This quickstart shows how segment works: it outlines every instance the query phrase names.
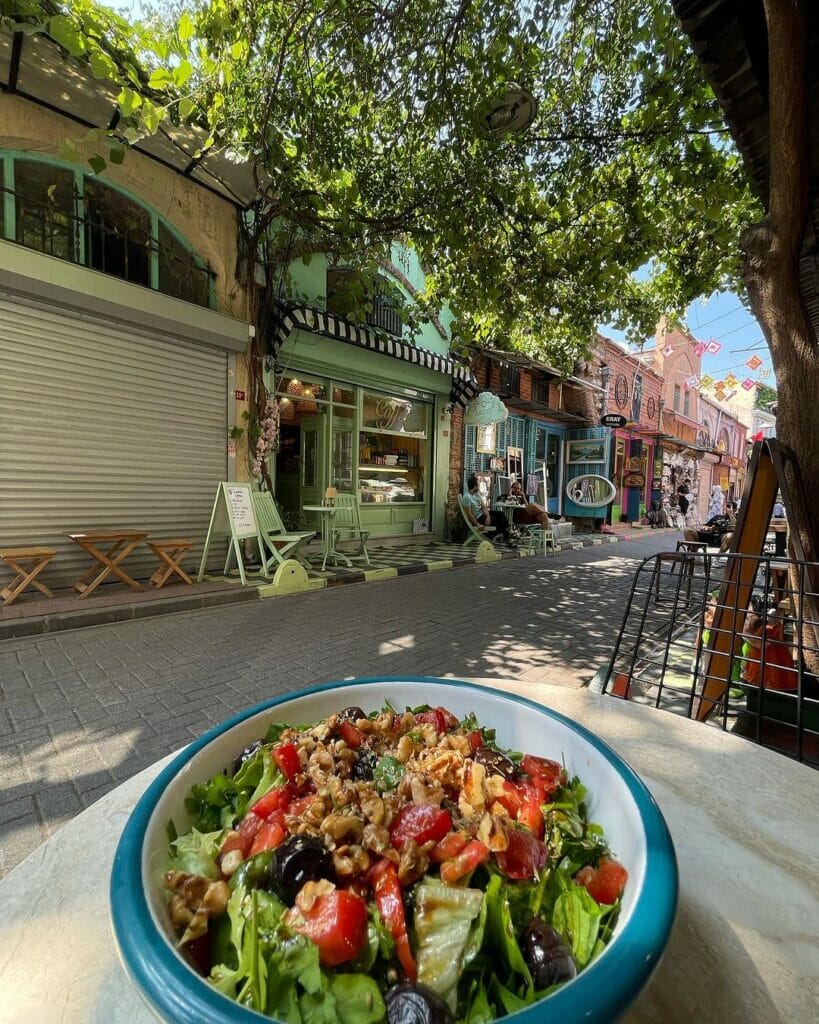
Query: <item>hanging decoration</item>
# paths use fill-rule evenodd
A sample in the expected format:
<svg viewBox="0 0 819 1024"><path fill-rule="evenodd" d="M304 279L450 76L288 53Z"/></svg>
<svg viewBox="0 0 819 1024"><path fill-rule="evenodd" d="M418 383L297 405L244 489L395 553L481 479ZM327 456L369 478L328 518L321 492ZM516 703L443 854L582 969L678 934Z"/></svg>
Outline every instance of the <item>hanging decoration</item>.
<svg viewBox="0 0 819 1024"><path fill-rule="evenodd" d="M269 396L265 406L264 416L260 425L260 433L255 446L254 461L251 468L254 475L260 475L265 461L269 455L277 451L279 447L280 421L279 405L276 399Z"/></svg>
<svg viewBox="0 0 819 1024"><path fill-rule="evenodd" d="M733 373L728 373L725 378L725 382L726 386L730 388L734 388L738 384L738 380Z"/></svg>
<svg viewBox="0 0 819 1024"><path fill-rule="evenodd" d="M722 346L719 342L713 339L708 342L706 349L707 353L714 355L718 354L721 350Z"/></svg>
<svg viewBox="0 0 819 1024"><path fill-rule="evenodd" d="M759 380L765 379L769 379L771 376L771 369L767 368L759 372Z"/></svg>
<svg viewBox="0 0 819 1024"><path fill-rule="evenodd" d="M673 354L674 350L673 346L667 345L663 348L662 352L665 357L669 357Z"/></svg>
<svg viewBox="0 0 819 1024"><path fill-rule="evenodd" d="M747 360L745 365L751 370L754 371L758 369L762 365L763 361L758 355L753 355Z"/></svg>
<svg viewBox="0 0 819 1024"><path fill-rule="evenodd" d="M695 346L693 351L695 356L699 357L703 356L706 352L708 347L706 342L700 341Z"/></svg>
<svg viewBox="0 0 819 1024"><path fill-rule="evenodd" d="M747 391L752 390L756 386L756 382L750 378L746 378L742 383L742 387Z"/></svg>
<svg viewBox="0 0 819 1024"><path fill-rule="evenodd" d="M715 381L710 375L706 374L707 375L702 376L700 380L701 387L706 389L710 389L712 385L714 385Z"/></svg>

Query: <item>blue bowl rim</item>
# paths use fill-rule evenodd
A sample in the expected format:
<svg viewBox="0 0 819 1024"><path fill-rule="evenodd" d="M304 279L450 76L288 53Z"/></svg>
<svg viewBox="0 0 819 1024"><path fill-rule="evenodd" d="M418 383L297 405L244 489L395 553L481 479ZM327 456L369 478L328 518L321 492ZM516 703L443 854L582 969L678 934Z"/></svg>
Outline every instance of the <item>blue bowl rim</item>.
<svg viewBox="0 0 819 1024"><path fill-rule="evenodd" d="M320 684L255 704L214 727L186 747L156 777L136 805L120 837L112 866L109 893L114 936L123 965L142 998L160 1018L180 1024L239 1024L272 1019L222 996L175 955L168 955L167 938L156 929L142 882L142 840L154 809L168 784L186 763L213 740L250 717L294 700L327 690L388 683L438 683L502 697L560 721L588 741L623 779L636 803L646 838L646 866L644 882L624 931L608 949L573 981L546 998L553 1019L588 1024L609 1024L619 1019L648 981L662 956L675 918L679 886L676 854L664 817L644 783L626 761L594 733L563 714L527 698L491 687L449 678L401 675L357 678ZM543 1009L542 1001L508 1016L511 1020L535 1023ZM589 992L595 992L595 1001L589 1006Z"/></svg>

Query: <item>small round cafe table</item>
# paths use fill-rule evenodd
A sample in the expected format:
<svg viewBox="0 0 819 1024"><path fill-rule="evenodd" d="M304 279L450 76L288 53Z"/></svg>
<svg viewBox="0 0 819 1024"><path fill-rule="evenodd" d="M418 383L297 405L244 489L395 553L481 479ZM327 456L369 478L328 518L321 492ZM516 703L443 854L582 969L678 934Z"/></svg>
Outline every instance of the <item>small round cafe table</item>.
<svg viewBox="0 0 819 1024"><path fill-rule="evenodd" d="M630 1024L815 1024L819 1017L819 831L818 776L813 770L715 728L657 710L581 690L519 682L477 680L537 700L583 723L603 738L640 773L664 813L675 844L680 870L680 906L664 960L626 1018ZM0 882L0 1023L15 1024L146 1024L154 1019L118 963L108 911L108 874L119 835L135 803L166 761L160 762L119 786L58 831Z"/></svg>

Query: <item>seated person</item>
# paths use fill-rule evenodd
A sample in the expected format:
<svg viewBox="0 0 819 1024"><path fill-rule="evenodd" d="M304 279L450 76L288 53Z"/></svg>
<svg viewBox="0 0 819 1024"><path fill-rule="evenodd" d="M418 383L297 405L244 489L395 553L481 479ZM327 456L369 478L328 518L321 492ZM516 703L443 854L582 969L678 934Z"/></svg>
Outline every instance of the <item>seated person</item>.
<svg viewBox="0 0 819 1024"><path fill-rule="evenodd" d="M518 523L526 525L540 525L547 530L551 529L550 518L559 519L559 516L553 516L543 507L528 500L519 481L514 481L511 486L509 493L503 499L521 505L521 511L516 513L516 519Z"/></svg>
<svg viewBox="0 0 819 1024"><path fill-rule="evenodd" d="M724 514L713 516L699 529L684 529L684 536L686 540L705 543L710 546L720 546L726 534L734 530L736 518L730 507Z"/></svg>
<svg viewBox="0 0 819 1024"><path fill-rule="evenodd" d="M516 547L510 532L510 524L507 518L502 512L490 511L485 505L479 491L479 484L476 476L472 473L467 482L467 491L465 495L464 510L474 524L481 527L492 526L496 527L496 536L502 536L508 547Z"/></svg>

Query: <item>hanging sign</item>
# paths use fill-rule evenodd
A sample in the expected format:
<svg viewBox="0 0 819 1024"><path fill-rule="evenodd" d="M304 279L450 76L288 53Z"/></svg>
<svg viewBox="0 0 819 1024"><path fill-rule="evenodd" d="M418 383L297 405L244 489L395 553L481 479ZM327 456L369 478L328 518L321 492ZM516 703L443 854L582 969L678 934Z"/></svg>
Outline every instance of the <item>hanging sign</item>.
<svg viewBox="0 0 819 1024"><path fill-rule="evenodd" d="M625 416L617 414L606 414L600 417L600 423L601 425L613 428L623 428L627 422L627 420Z"/></svg>
<svg viewBox="0 0 819 1024"><path fill-rule="evenodd" d="M746 366L753 371L757 369L762 365L763 361L758 355L754 355L746 361Z"/></svg>
<svg viewBox="0 0 819 1024"><path fill-rule="evenodd" d="M265 563L263 543L254 512L251 487L250 483L223 482L218 485L198 576L199 583L204 575L208 552L212 540L224 537L230 538L229 543L228 562L232 551L235 555L242 584L247 584L239 542L244 539L256 538L258 544L263 574L267 577Z"/></svg>

